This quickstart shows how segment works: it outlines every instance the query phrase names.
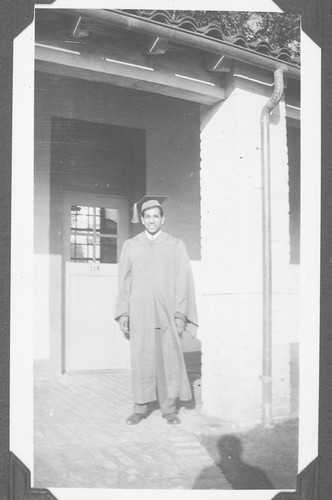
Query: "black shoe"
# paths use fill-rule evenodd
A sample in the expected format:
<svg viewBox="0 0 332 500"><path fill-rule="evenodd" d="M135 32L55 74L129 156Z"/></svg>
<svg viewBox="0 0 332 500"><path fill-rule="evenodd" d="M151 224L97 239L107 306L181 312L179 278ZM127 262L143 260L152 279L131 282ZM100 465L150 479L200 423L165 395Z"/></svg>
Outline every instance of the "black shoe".
<svg viewBox="0 0 332 500"><path fill-rule="evenodd" d="M147 417L147 415L146 413L142 414L136 413L134 413L128 417L126 421L127 424L130 425L136 425L143 419Z"/></svg>
<svg viewBox="0 0 332 500"><path fill-rule="evenodd" d="M180 423L180 419L179 418L176 414L177 413L172 413L170 414L166 414L162 417L166 419L168 424L175 425Z"/></svg>

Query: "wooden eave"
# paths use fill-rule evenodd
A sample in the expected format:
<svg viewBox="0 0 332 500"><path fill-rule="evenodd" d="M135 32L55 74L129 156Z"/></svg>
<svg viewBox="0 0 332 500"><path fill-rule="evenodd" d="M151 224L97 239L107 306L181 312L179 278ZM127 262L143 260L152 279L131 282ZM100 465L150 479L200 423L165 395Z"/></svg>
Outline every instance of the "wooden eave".
<svg viewBox="0 0 332 500"><path fill-rule="evenodd" d="M39 9L37 12L35 57L36 61L36 70L58 75L102 82L110 84L169 96L193 101L201 104L212 105L224 100L225 96L220 73L216 72L210 72L207 68L206 58L196 50L191 50L185 47L178 47L173 43L167 44L167 49L161 53L148 53L151 46L151 37L140 33L130 32L116 27L105 30L97 23L89 24L89 35L85 37L80 35L73 36L73 32L80 16L74 16L72 11L64 14L60 12L55 14L55 20L49 12L54 9L49 9L47 13L47 20L38 20Z"/></svg>
<svg viewBox="0 0 332 500"><path fill-rule="evenodd" d="M256 60L260 71L267 65L266 73L272 76L273 68L283 67L287 78L297 79L300 70L293 65L278 61L267 55L255 53L251 50L231 47L231 43L220 41L213 43L201 36L190 32L183 34L184 30L162 26L160 31L166 36L158 36L153 33L159 33L159 23L140 19L136 21L135 16L128 15L130 23L128 29L122 25L109 21L109 12L118 17L120 11L106 11L46 9L36 9L36 69L60 75L105 82L116 85L175 97L209 105L217 104L225 99L224 85L226 75L231 73L233 62L251 65L254 70ZM233 58L228 54L240 54L240 59ZM122 22L126 15L122 12L118 19ZM250 62L245 60L250 52ZM178 39L180 30L182 38ZM185 44L178 41L185 40Z"/></svg>

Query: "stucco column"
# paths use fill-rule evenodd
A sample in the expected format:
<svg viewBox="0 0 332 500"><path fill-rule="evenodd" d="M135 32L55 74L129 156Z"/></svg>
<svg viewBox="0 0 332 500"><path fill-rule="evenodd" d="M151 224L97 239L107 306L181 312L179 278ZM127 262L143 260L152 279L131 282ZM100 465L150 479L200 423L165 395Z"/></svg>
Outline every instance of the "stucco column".
<svg viewBox="0 0 332 500"><path fill-rule="evenodd" d="M202 342L202 411L234 424L234 429L243 429L261 423L262 385L262 217L261 190L260 113L272 88L260 92L251 85L235 88L224 103L202 114L201 145L202 284L201 338ZM273 270L273 418L285 417L289 411L289 335L287 323L289 316L289 292L288 283L289 261L289 229L288 176L285 109L284 103L280 103L273 118L271 126L271 155Z"/></svg>

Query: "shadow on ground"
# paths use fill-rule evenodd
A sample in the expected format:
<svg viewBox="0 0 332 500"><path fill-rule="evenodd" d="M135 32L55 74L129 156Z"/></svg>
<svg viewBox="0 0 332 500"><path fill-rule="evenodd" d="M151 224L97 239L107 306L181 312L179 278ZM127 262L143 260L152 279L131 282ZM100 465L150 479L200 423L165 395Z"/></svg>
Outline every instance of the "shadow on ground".
<svg viewBox="0 0 332 500"><path fill-rule="evenodd" d="M219 459L216 464L234 489L238 490L247 489L273 489L275 488L265 472L259 468L250 465L242 460L243 448L241 440L237 437L233 435L226 435L221 437L217 443L219 454ZM210 468L206 468L197 479L194 489L197 489L197 485L201 482L205 475L210 475Z"/></svg>
<svg viewBox="0 0 332 500"><path fill-rule="evenodd" d="M229 434L221 436L211 435L200 435L200 442L207 450L233 489L296 489L298 446L298 423L295 419L281 424L277 425L271 429L256 428L246 433L238 434ZM209 474L209 468L203 470L197 481L198 485L203 476Z"/></svg>

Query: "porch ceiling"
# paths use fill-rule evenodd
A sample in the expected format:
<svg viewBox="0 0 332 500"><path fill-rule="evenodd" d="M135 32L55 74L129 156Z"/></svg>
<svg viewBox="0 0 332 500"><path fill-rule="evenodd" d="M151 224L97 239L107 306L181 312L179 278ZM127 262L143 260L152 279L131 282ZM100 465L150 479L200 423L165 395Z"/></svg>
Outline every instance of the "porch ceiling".
<svg viewBox="0 0 332 500"><path fill-rule="evenodd" d="M215 56L166 40L146 34L106 25L90 18L86 18L72 10L36 9L36 69L39 71L89 80L105 82L115 85L167 95L208 105L212 105L224 100L223 76L230 68L225 60L218 68L214 68Z"/></svg>

